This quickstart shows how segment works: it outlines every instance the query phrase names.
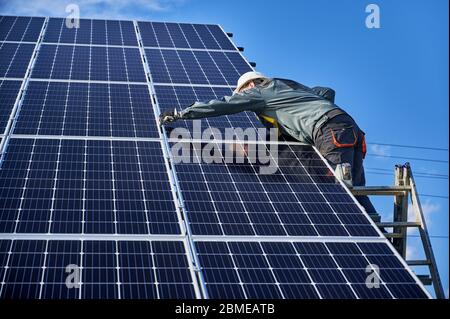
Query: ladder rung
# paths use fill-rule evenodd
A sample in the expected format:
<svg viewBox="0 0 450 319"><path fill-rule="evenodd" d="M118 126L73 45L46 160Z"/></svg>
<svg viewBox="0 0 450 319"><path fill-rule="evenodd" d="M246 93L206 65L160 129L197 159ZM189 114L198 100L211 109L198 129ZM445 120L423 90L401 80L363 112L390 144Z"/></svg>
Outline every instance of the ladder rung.
<svg viewBox="0 0 450 319"><path fill-rule="evenodd" d="M402 234L398 233L386 233L383 235L387 238L403 238L404 236Z"/></svg>
<svg viewBox="0 0 450 319"><path fill-rule="evenodd" d="M431 285L433 282L432 278L430 276L426 275L417 275L418 279L425 285Z"/></svg>
<svg viewBox="0 0 450 319"><path fill-rule="evenodd" d="M375 224L379 227L420 227L421 225L421 223L417 222L380 222Z"/></svg>
<svg viewBox="0 0 450 319"><path fill-rule="evenodd" d="M408 265L413 266L423 266L427 265L425 266L431 265L431 261L429 260L408 260L406 261Z"/></svg>
<svg viewBox="0 0 450 319"><path fill-rule="evenodd" d="M405 193L409 192L412 188L409 186L355 186L352 188L350 188L351 192L355 195L406 195Z"/></svg>

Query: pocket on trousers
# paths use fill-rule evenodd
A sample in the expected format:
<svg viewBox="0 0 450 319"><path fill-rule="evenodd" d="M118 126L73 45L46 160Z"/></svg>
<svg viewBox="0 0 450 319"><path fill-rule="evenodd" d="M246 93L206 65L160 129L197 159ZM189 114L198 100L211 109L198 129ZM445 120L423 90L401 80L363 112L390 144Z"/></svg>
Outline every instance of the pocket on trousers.
<svg viewBox="0 0 450 319"><path fill-rule="evenodd" d="M339 148L350 147L354 147L358 141L358 137L353 126L354 125L344 125L346 126L336 127L331 127L329 128L331 133L332 140L334 145Z"/></svg>

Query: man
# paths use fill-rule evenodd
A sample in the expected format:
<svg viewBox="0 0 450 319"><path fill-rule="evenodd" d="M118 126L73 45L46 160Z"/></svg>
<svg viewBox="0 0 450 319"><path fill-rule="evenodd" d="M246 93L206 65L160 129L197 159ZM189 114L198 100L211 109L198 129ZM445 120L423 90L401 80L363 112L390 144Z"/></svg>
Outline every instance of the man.
<svg viewBox="0 0 450 319"><path fill-rule="evenodd" d="M363 160L366 150L364 133L346 112L333 103L335 94L333 89L320 87L310 88L291 80L274 78L270 79L258 72L251 71L242 75L238 81L237 87L232 96L226 96L219 100L215 99L208 102L196 102L189 107L179 112L175 110L165 112L160 115L160 125L182 119L198 119L208 117L232 114L244 111L254 111L264 126L278 128L281 138L290 141L297 141L314 145L327 160L334 169L339 163L349 163L352 168L353 186L365 186L365 176L363 166ZM367 196L356 196L358 200L374 220L379 220L378 214Z"/></svg>

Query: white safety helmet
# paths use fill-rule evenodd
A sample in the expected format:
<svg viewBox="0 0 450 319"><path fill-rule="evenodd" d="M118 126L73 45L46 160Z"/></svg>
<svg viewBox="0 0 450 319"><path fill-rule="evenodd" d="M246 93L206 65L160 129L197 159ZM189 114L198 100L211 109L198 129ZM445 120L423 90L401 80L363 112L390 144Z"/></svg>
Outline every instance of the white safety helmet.
<svg viewBox="0 0 450 319"><path fill-rule="evenodd" d="M239 79L237 83L237 87L234 91L233 94L235 94L239 92L242 87L243 87L250 81L258 79L267 79L267 77L261 73L260 72L250 71L245 73L239 78Z"/></svg>

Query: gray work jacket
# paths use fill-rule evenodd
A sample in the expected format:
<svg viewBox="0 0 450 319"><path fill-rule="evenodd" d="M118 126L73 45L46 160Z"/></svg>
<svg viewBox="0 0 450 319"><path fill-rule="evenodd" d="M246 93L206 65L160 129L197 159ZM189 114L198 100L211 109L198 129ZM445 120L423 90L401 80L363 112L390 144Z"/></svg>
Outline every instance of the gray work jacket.
<svg viewBox="0 0 450 319"><path fill-rule="evenodd" d="M334 103L334 90L322 87L310 88L291 80L275 78L264 84L231 96L226 96L220 99L215 99L208 102L197 102L180 112L183 119L197 119L216 116L232 114L244 111L253 111L266 126L271 125L279 128L281 132L286 133L298 141L313 145L315 128L318 128L328 120L326 113L332 110L339 109Z"/></svg>

